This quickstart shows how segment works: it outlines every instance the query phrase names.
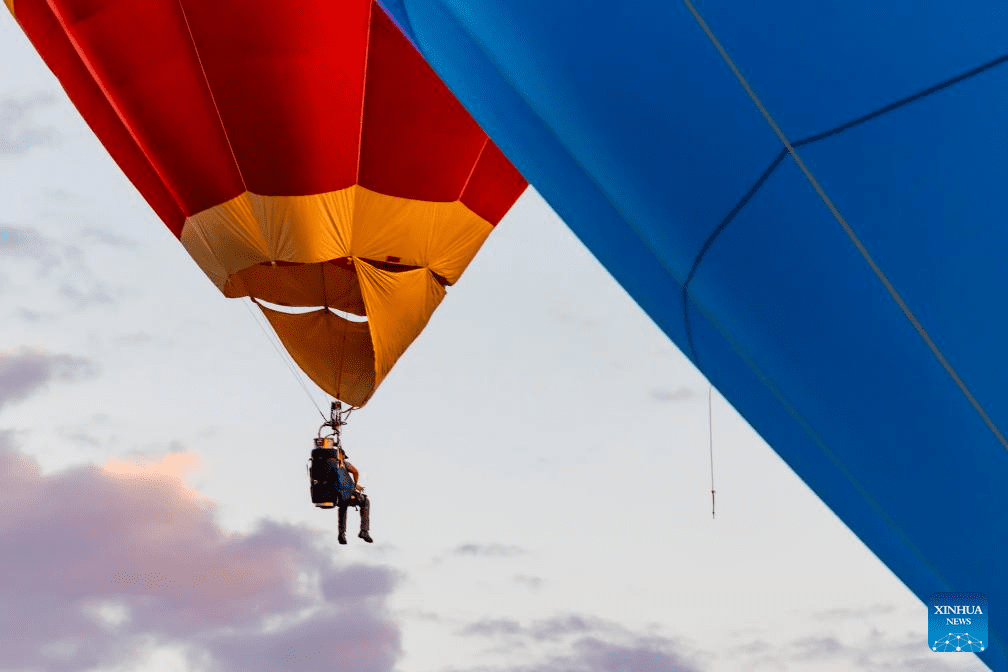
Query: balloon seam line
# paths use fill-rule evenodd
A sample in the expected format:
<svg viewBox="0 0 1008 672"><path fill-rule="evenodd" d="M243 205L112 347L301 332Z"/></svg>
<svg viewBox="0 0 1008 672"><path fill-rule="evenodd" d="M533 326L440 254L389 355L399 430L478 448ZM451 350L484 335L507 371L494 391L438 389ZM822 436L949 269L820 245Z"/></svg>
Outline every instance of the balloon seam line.
<svg viewBox="0 0 1008 672"><path fill-rule="evenodd" d="M120 107L115 101L110 91L98 75L93 63L85 54L77 39L73 35L63 15L55 8L51 2L46 2L48 7L59 24L82 64L91 76L96 85L148 164L157 176L163 186L175 202L176 207L184 213L183 200L166 178L162 170L153 162L135 130Z"/></svg>
<svg viewBox="0 0 1008 672"><path fill-rule="evenodd" d="M872 120L959 83L965 81L997 66L1008 62L1008 53L981 65L920 91L893 102L874 111L828 130L793 143L794 148L826 139Z"/></svg>
<svg viewBox="0 0 1008 672"><path fill-rule="evenodd" d="M230 273L227 266L223 264L208 240L203 225L203 220L198 220L188 217L183 223L183 232L188 227L199 240L210 254L221 270L223 277L223 283L217 287L223 292L223 288L230 280Z"/></svg>
<svg viewBox="0 0 1008 672"><path fill-rule="evenodd" d="M782 148L778 155L748 191L707 237L696 256L683 286L682 293L684 322L688 343L694 362L698 362L698 358L693 337L691 321L689 317L689 287L698 270L699 266L713 245L716 240L744 207L755 195L787 155L787 151Z"/></svg>
<svg viewBox="0 0 1008 672"><path fill-rule="evenodd" d="M1008 61L1008 53L979 66L920 91L893 102L883 107L832 128L793 143L794 147L812 144L829 138L863 124L971 78ZM684 320L686 324L687 334L691 333L688 316L685 312L688 299L688 288L700 264L715 240L748 202L767 179L787 153L787 149L782 149L780 154L749 191L733 208L705 241L695 259L684 287ZM689 347L693 350L692 338Z"/></svg>
<svg viewBox="0 0 1008 672"><path fill-rule="evenodd" d="M373 0L369 6L367 30L365 41L364 66L362 76L362 86L360 119L357 148L358 156L354 180L355 184L359 184L360 171L363 154L363 135L365 115L365 105L368 86L367 75L370 52L370 41L373 16L373 9L378 0Z"/></svg>
<svg viewBox="0 0 1008 672"><path fill-rule="evenodd" d="M760 100L738 68L706 23L689 0L683 0L697 22L718 51L737 79L785 147L808 181L843 229L858 251L929 348L935 357L956 384L989 429L1003 446L1008 450L1008 442L998 428L966 386L885 274L811 172L796 152L794 147Z"/></svg>
<svg viewBox="0 0 1008 672"><path fill-rule="evenodd" d="M460 202L475 172L477 166L484 153L486 148L489 143L489 136L486 136L483 144L463 185L456 200Z"/></svg>
<svg viewBox="0 0 1008 672"><path fill-rule="evenodd" d="M884 106L878 109L827 130L795 142L792 146L797 147L811 144L827 139L863 124L969 79L1008 62L1008 54L1004 54L981 65ZM779 155L754 184L747 194L738 202L707 238L696 256L683 288L683 301L684 321L690 353L694 360L698 362L688 310L689 294L688 288L701 263L713 244L729 223L733 221L739 212L751 199L787 154L787 149L782 149Z"/></svg>
<svg viewBox="0 0 1008 672"><path fill-rule="evenodd" d="M219 122L221 130L233 159L235 168L242 183L243 191L248 191L248 186L243 174L218 105L204 65L195 41L189 21L183 5L182 0L178 0L178 5L186 26L187 32L190 38L190 43L200 68L202 76Z"/></svg>

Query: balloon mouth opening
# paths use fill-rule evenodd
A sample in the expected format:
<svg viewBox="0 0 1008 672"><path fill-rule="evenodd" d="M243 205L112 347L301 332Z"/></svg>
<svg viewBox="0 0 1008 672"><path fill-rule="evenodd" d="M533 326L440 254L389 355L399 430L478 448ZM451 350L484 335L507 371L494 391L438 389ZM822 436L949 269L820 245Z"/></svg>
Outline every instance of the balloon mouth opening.
<svg viewBox="0 0 1008 672"><path fill-rule="evenodd" d="M294 315L317 312L321 310L327 310L331 313L340 317L350 322L361 323L367 323L368 319L366 315L359 315L329 306L289 306L273 303L256 297L254 302L278 312Z"/></svg>

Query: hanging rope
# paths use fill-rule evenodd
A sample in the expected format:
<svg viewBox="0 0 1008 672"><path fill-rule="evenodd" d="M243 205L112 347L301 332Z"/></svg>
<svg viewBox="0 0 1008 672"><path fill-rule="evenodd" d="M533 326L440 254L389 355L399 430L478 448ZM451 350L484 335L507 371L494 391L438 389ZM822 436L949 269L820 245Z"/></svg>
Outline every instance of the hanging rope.
<svg viewBox="0 0 1008 672"><path fill-rule="evenodd" d="M712 385L709 385L708 396L709 426L709 440L710 462L711 487L712 503L712 519L716 518L715 509L716 511L715 498L714 472L713 453L712 417Z"/></svg>
<svg viewBox="0 0 1008 672"><path fill-rule="evenodd" d="M334 366L336 366L338 371L336 385L336 392L342 396L343 392L341 386L343 367L342 355L345 349L346 339L348 327L348 324L344 323L343 325L343 333L340 348L340 361L337 363L335 352L333 355L333 360Z"/></svg>
<svg viewBox="0 0 1008 672"><path fill-rule="evenodd" d="M349 417L352 412L358 408L353 406L343 409L342 404L339 400L331 401L330 418L321 425L317 434L318 440L323 438L323 431L328 429L330 431L325 436L333 439L334 448L341 448L341 433L342 427L346 425Z"/></svg>
<svg viewBox="0 0 1008 672"><path fill-rule="evenodd" d="M327 420L325 415L291 362L289 354L278 345L259 321L250 307L242 301L241 303L264 335L267 340L287 367L324 420ZM258 301L253 297L249 297L252 303L259 305Z"/></svg>

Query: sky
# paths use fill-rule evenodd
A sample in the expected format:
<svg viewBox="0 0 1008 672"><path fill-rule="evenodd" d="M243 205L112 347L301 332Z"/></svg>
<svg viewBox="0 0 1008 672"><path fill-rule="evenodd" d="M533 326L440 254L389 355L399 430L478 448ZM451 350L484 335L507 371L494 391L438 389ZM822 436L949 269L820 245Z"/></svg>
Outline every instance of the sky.
<svg viewBox="0 0 1008 672"><path fill-rule="evenodd" d="M927 647L927 610L815 496L717 393L708 384L531 189L515 205L366 407L352 414L344 441L372 500L372 544L336 545L336 514L310 505L304 464L328 400L288 362L249 302L224 298L120 173L11 19L0 11L0 628L0 671L354 670L360 672L648 672L987 670L973 655L933 654ZM718 515L711 516L711 462Z"/></svg>

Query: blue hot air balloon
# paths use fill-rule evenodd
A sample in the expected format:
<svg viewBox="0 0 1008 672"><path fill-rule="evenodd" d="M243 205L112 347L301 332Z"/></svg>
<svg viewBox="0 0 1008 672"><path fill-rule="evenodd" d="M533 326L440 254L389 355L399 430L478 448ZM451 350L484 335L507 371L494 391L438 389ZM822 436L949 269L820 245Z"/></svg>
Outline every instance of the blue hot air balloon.
<svg viewBox="0 0 1008 672"><path fill-rule="evenodd" d="M990 644L980 656L992 669L1004 670L1008 614L1008 238L1004 199L1008 173L1008 7L1001 3L771 2L536 0L385 0L385 6L484 129L629 293L821 499L925 602L937 591L985 592L990 604Z"/></svg>

